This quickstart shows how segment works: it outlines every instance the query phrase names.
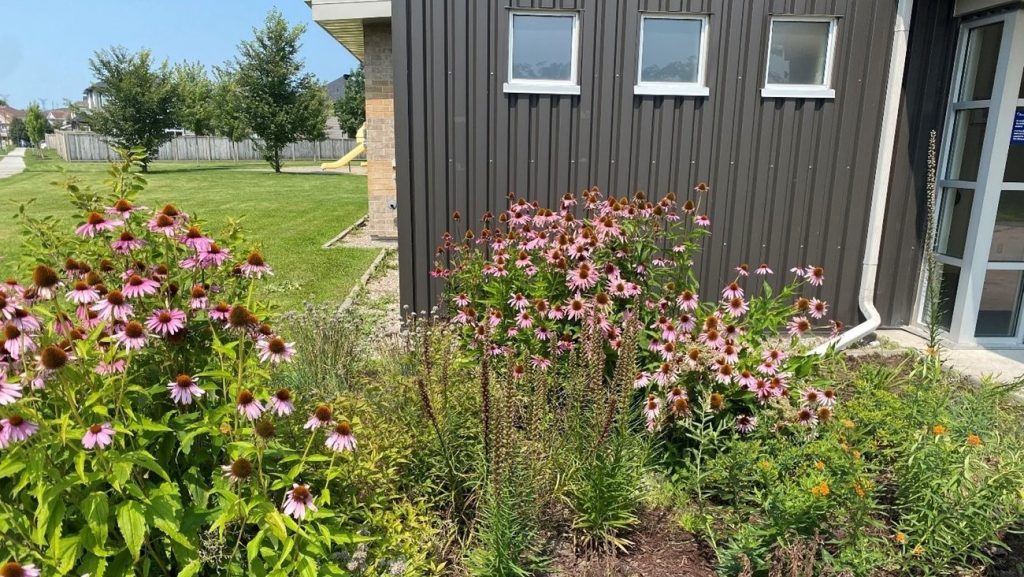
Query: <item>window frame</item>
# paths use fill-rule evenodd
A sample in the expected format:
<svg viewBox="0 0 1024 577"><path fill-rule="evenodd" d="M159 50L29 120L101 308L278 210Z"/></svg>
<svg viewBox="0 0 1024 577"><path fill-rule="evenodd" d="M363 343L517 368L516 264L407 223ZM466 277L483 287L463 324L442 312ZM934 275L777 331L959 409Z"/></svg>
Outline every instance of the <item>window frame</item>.
<svg viewBox="0 0 1024 577"><path fill-rule="evenodd" d="M708 14L674 13L641 13L638 46L636 85L634 85L634 95L696 96L710 96L710 91L706 81L708 54L709 18ZM690 20L700 22L700 43L698 55L698 65L697 78L695 82L659 81L646 81L642 80L644 39L644 24L647 19L674 20Z"/></svg>
<svg viewBox="0 0 1024 577"><path fill-rule="evenodd" d="M760 93L763 98L792 98L835 99L835 90L832 86L835 58L836 41L839 20L839 16L818 16L772 15L770 18L768 38L765 55L764 83ZM828 37L826 45L825 66L823 73L823 80L821 84L774 84L769 81L769 76L771 49L774 32L774 26L775 22L794 22L829 23Z"/></svg>
<svg viewBox="0 0 1024 577"><path fill-rule="evenodd" d="M580 14L576 11L552 10L515 10L509 12L508 21L507 64L507 76L502 90L506 93L545 94L579 95L581 91L579 82L580 30ZM514 24L516 16L565 17L573 17L570 80L516 79L513 75L514 37Z"/></svg>

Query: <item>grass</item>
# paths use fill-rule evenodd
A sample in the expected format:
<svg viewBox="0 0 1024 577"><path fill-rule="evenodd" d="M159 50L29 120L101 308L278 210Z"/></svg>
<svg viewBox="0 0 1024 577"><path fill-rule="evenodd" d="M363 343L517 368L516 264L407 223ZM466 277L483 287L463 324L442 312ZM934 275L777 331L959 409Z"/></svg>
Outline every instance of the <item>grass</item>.
<svg viewBox="0 0 1024 577"><path fill-rule="evenodd" d="M215 234L230 218L241 218L248 240L260 244L276 273L265 289L285 308L296 308L303 302L342 301L376 256L377 250L357 248L320 249L321 245L367 213L366 178L358 175L276 174L251 169L267 168L262 162L157 162L151 165L147 188L138 199L138 203L152 208L171 202L207 223L205 227ZM47 151L44 160L31 151L26 156L26 172L0 181L0 264L0 275L7 276L24 272L18 226L11 220L21 204L28 203L27 210L35 216L52 215L66 219L70 227L79 220L60 188L50 184L61 178L58 167L83 178L86 183L101 185L105 176L105 163L67 163L54 157L53 151Z"/></svg>

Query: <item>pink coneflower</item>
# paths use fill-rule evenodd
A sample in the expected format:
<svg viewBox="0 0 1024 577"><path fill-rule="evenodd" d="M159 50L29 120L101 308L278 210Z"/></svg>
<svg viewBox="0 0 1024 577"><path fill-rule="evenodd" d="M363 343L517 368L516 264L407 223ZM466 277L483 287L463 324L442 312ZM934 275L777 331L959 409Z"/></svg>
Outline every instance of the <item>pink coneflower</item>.
<svg viewBox="0 0 1024 577"><path fill-rule="evenodd" d="M775 272L765 263L761 263L755 270L755 274L762 276L772 275Z"/></svg>
<svg viewBox="0 0 1024 577"><path fill-rule="evenodd" d="M113 337L116 342L127 350L137 350L141 349L145 346L147 339L145 329L141 323L133 320L125 324Z"/></svg>
<svg viewBox="0 0 1024 577"><path fill-rule="evenodd" d="M136 274L132 274L127 280L122 290L125 297L130 299L142 297L148 295L156 294L159 290L159 283L151 279L142 277Z"/></svg>
<svg viewBox="0 0 1024 577"><path fill-rule="evenodd" d="M821 391L813 387L807 387L800 392L800 397L804 405L811 407L815 407L819 404L822 397Z"/></svg>
<svg viewBox="0 0 1024 577"><path fill-rule="evenodd" d="M204 235L200 229L196 226L191 226L179 240L188 247L198 253L201 253L205 251L210 247L212 240Z"/></svg>
<svg viewBox="0 0 1024 577"><path fill-rule="evenodd" d="M108 220L102 214L95 212L91 212L86 217L86 222L80 226L75 231L77 235L87 238L93 238L97 233L116 229L124 223L120 220Z"/></svg>
<svg viewBox="0 0 1024 577"><path fill-rule="evenodd" d="M259 252L253 251L248 256L244 264L241 265L240 269L243 275L250 278L260 278L264 275L273 275L272 270L270 266L266 264L262 256Z"/></svg>
<svg viewBox="0 0 1024 577"><path fill-rule="evenodd" d="M356 440L352 432L352 428L350 424L347 420L341 420L336 426L333 432L326 438L325 445L336 452L350 452L355 450L357 446Z"/></svg>
<svg viewBox="0 0 1024 577"><path fill-rule="evenodd" d="M282 388L273 395L268 402L269 407L271 412L278 416L288 416L294 412L294 406L291 395L290 390L286 388Z"/></svg>
<svg viewBox="0 0 1024 577"><path fill-rule="evenodd" d="M230 257L230 251L219 246L217 243L213 242L203 251L199 252L199 265L205 268L212 266L219 267L223 265Z"/></svg>
<svg viewBox="0 0 1024 577"><path fill-rule="evenodd" d="M828 304L824 301L814 298L809 300L809 312L812 317L816 319L821 319L825 317L828 311Z"/></svg>
<svg viewBox="0 0 1024 577"><path fill-rule="evenodd" d="M824 282L824 270L822 267L808 266L804 272L804 276L811 285L818 286L822 286Z"/></svg>
<svg viewBox="0 0 1024 577"><path fill-rule="evenodd" d="M112 214L120 216L122 218L126 218L134 213L145 209L145 207L136 207L128 199L122 198L113 203L115 204L104 211L108 214Z"/></svg>
<svg viewBox="0 0 1024 577"><path fill-rule="evenodd" d="M12 404L22 396L22 385L17 382L13 382L9 381L4 371L0 371L0 406Z"/></svg>
<svg viewBox="0 0 1024 577"><path fill-rule="evenodd" d="M75 282L73 289L66 294L66 299L78 305L90 304L100 299L99 292L84 281Z"/></svg>
<svg viewBox="0 0 1024 577"><path fill-rule="evenodd" d="M830 322L831 330L831 335L834 337L839 335L842 331L844 327L844 322L837 320L833 320Z"/></svg>
<svg viewBox="0 0 1024 577"><path fill-rule="evenodd" d="M162 213L157 215L147 223L147 226L151 232L162 234L168 237L174 237L177 231L178 223L173 217Z"/></svg>
<svg viewBox="0 0 1024 577"><path fill-rule="evenodd" d="M205 309L208 305L208 299L206 289L202 286L196 285L191 288L190 294L189 307L193 310L198 310Z"/></svg>
<svg viewBox="0 0 1024 577"><path fill-rule="evenodd" d="M332 409L326 405L319 405L314 411L307 422L305 423L303 428L309 430L314 430L321 427L329 426L333 423L332 418Z"/></svg>
<svg viewBox="0 0 1024 577"><path fill-rule="evenodd" d="M89 450L98 449L104 449L112 443L113 436L115 432L110 422L100 424L94 424L88 428L81 441L84 447Z"/></svg>
<svg viewBox="0 0 1024 577"><path fill-rule="evenodd" d="M194 400L206 394L188 374L180 374L175 380L167 385L169 391L172 399L175 403L183 405L190 405Z"/></svg>
<svg viewBox="0 0 1024 577"><path fill-rule="evenodd" d="M716 350L724 346L725 342L718 330L710 329L700 333L698 337L698 341L703 343L709 347Z"/></svg>
<svg viewBox="0 0 1024 577"><path fill-rule="evenodd" d="M279 337L272 337L267 339L261 339L257 345L259 359L263 362L269 362L276 364L283 362L290 362L295 353L294 343L288 343Z"/></svg>
<svg viewBox="0 0 1024 577"><path fill-rule="evenodd" d="M14 414L0 421L0 427L2 430L1 434L6 442L18 442L26 440L38 431L38 425L25 419L21 415Z"/></svg>
<svg viewBox="0 0 1024 577"><path fill-rule="evenodd" d="M818 401L818 405L824 407L831 408L836 404L837 400L836 392L832 389L824 389L826 390L820 391L820 395Z"/></svg>
<svg viewBox="0 0 1024 577"><path fill-rule="evenodd" d="M521 293L515 293L510 295L508 302L509 306L517 310L521 311L526 309L529 304L529 300Z"/></svg>
<svg viewBox="0 0 1024 577"><path fill-rule="evenodd" d="M9 561L0 567L0 577L40 577L40 570L33 564L22 565L13 561Z"/></svg>
<svg viewBox="0 0 1024 577"><path fill-rule="evenodd" d="M61 284L61 279L57 272L45 265L39 265L33 270L32 277L33 284L29 289L21 293L21 296L24 300L26 304L31 304L31 302L36 300L43 301L52 299L55 295L57 290Z"/></svg>
<svg viewBox="0 0 1024 577"><path fill-rule="evenodd" d="M550 368L552 364L551 360L545 357L538 355L532 355L531 358L530 363L533 368L541 372L545 372Z"/></svg>
<svg viewBox="0 0 1024 577"><path fill-rule="evenodd" d="M107 321L126 321L133 312L133 307L125 301L125 298L122 292L117 290L111 290L103 298L92 305L91 310L97 312L100 320Z"/></svg>
<svg viewBox="0 0 1024 577"><path fill-rule="evenodd" d="M738 385L749 390L754 390L754 387L758 379L753 375L749 369L744 369L740 371L736 380Z"/></svg>
<svg viewBox="0 0 1024 577"><path fill-rule="evenodd" d="M318 510L314 503L314 498L307 484L293 484L293 489L287 492L283 505L283 512L297 520L302 520L306 517L307 511L314 512Z"/></svg>
<svg viewBox="0 0 1024 577"><path fill-rule="evenodd" d="M666 402L671 408L677 399L684 399L688 398L685 390L678 386L674 386L670 391L666 397Z"/></svg>
<svg viewBox="0 0 1024 577"><path fill-rule="evenodd" d="M706 228L711 226L711 221L708 215L704 214L702 215L698 215L694 217L694 224L700 227Z"/></svg>
<svg viewBox="0 0 1024 577"><path fill-rule="evenodd" d="M261 402L257 400L251 391L244 389L238 393L236 400L237 401L236 408L241 415L251 420L257 420L262 414L264 410Z"/></svg>
<svg viewBox="0 0 1024 577"><path fill-rule="evenodd" d="M37 349L38 345L28 334L21 331L13 323L9 323L4 326L3 337L3 347L11 357L16 360L20 359L23 355Z"/></svg>
<svg viewBox="0 0 1024 577"><path fill-rule="evenodd" d="M806 275L806 270L802 267L794 267L790 269L790 273L794 273L797 278L802 278Z"/></svg>
<svg viewBox="0 0 1024 577"><path fill-rule="evenodd" d="M586 303L578 293L567 303L566 310L566 316L571 320L578 320L584 317L588 307Z"/></svg>
<svg viewBox="0 0 1024 577"><path fill-rule="evenodd" d="M16 307L10 319L10 323L22 331L29 333L34 333L40 331L42 326L38 318L30 313L25 309Z"/></svg>
<svg viewBox="0 0 1024 577"><path fill-rule="evenodd" d="M588 263L584 262L567 274L567 286L572 290L578 291L590 289L598 282L598 274Z"/></svg>
<svg viewBox="0 0 1024 577"><path fill-rule="evenodd" d="M654 421L659 417L662 405L660 400L654 395L649 395L644 405L643 414L648 421Z"/></svg>
<svg viewBox="0 0 1024 577"><path fill-rule="evenodd" d="M757 417L750 415L741 415L736 418L735 425L736 431L742 434L748 434L754 431L757 425Z"/></svg>
<svg viewBox="0 0 1024 577"><path fill-rule="evenodd" d="M145 325L151 331L161 335L168 336L175 334L184 328L186 319L185 313L176 309L158 309L147 319Z"/></svg>
<svg viewBox="0 0 1024 577"><path fill-rule="evenodd" d="M804 406L798 411L796 419L799 424L808 427L812 427L816 425L818 421L818 417L815 411L812 408Z"/></svg>
<svg viewBox="0 0 1024 577"><path fill-rule="evenodd" d="M208 313L211 319L224 322L228 321L231 313L232 307L226 303L220 302L208 311Z"/></svg>
<svg viewBox="0 0 1024 577"><path fill-rule="evenodd" d="M744 263L740 265L735 269L738 275L742 277L746 277L749 276L749 269L748 265Z"/></svg>
<svg viewBox="0 0 1024 577"><path fill-rule="evenodd" d="M124 359L119 359L112 362L102 361L99 362L94 369L94 372L99 375L106 376L123 373L126 367L126 363Z"/></svg>
<svg viewBox="0 0 1024 577"><path fill-rule="evenodd" d="M221 466L222 472L224 477L233 483L240 483L250 478L253 471L252 463L247 458L240 458L236 459L230 464Z"/></svg>
<svg viewBox="0 0 1024 577"><path fill-rule="evenodd" d="M468 295L465 293L461 293L453 299L456 306L461 308L469 305L470 301Z"/></svg>
<svg viewBox="0 0 1024 577"><path fill-rule="evenodd" d="M801 336L811 328L810 323L806 317L799 316L801 317L794 317L787 322L787 326L788 332L791 337L797 337Z"/></svg>
<svg viewBox="0 0 1024 577"><path fill-rule="evenodd" d="M121 232L117 240L116 240L111 243L111 247L117 254L127 254L132 251L137 250L145 246L146 241L135 237L130 231L125 230Z"/></svg>
<svg viewBox="0 0 1024 577"><path fill-rule="evenodd" d="M736 282L732 282L724 288L722 292L723 298L727 300L737 298L741 298L744 296L744 292L742 288Z"/></svg>
<svg viewBox="0 0 1024 577"><path fill-rule="evenodd" d="M689 290L685 290L676 298L676 304L684 311L692 311L696 309L699 303L699 299L698 295Z"/></svg>
<svg viewBox="0 0 1024 577"><path fill-rule="evenodd" d="M524 310L516 316L516 324L519 329L526 330L532 328L533 324L533 319L529 312Z"/></svg>
<svg viewBox="0 0 1024 577"><path fill-rule="evenodd" d="M728 300L726 304L728 313L734 317L740 317L749 311L748 303L741 297L735 297Z"/></svg>

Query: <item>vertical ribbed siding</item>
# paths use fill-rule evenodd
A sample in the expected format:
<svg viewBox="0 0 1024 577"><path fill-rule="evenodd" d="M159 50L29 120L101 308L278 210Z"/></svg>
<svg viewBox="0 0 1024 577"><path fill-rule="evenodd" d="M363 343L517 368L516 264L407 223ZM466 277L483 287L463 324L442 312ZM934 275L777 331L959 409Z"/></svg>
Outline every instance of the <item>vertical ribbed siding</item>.
<svg viewBox="0 0 1024 577"><path fill-rule="evenodd" d="M697 181L707 180L714 187L708 201L713 233L697 266L708 291L733 276L736 264L770 262L780 274L794 264L824 264L828 280L820 296L834 303L837 316L848 322L858 321L856 299L878 143L896 0L502 0L393 0L394 18L402 302L421 310L435 305L440 285L429 277L434 251L453 211L460 210L472 227L483 210L501 211L509 190L551 206L566 191L577 192L593 185L618 196L642 189L656 196L672 190L687 193ZM508 9L531 8L577 10L580 16L580 96L504 94L501 87L507 73ZM707 77L710 98L634 96L641 11L706 13L710 19ZM761 99L769 21L771 14L839 15L833 82L836 100Z"/></svg>

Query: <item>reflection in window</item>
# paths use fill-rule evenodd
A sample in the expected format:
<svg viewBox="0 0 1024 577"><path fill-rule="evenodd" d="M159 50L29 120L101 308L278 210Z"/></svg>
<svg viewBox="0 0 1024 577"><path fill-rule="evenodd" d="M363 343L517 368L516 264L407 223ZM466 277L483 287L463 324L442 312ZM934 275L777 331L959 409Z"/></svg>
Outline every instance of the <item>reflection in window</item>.
<svg viewBox="0 0 1024 577"><path fill-rule="evenodd" d="M1012 337L1016 332L1020 303L1022 271L1004 270L990 270L986 273L984 286L982 292L975 333L976 337Z"/></svg>
<svg viewBox="0 0 1024 577"><path fill-rule="evenodd" d="M954 125L950 153L951 154L947 178L954 180L961 180L972 181L976 180L980 163L989 113L987 108L957 110Z"/></svg>
<svg viewBox="0 0 1024 577"><path fill-rule="evenodd" d="M511 45L511 81L549 81L574 82L573 71L575 15L534 15L514 14L512 18Z"/></svg>
<svg viewBox="0 0 1024 577"><path fill-rule="evenodd" d="M953 310L956 300L960 275L960 268L952 265L943 265L939 282L939 306L938 325L942 328L948 331L950 329L953 314Z"/></svg>
<svg viewBox="0 0 1024 577"><path fill-rule="evenodd" d="M1000 196L989 259L991 261L1008 262L1024 262L1024 192L1018 191L1003 191Z"/></svg>
<svg viewBox="0 0 1024 577"><path fill-rule="evenodd" d="M701 46L704 20L692 18L643 17L642 22L642 38L640 58L640 83L701 83Z"/></svg>
<svg viewBox="0 0 1024 577"><path fill-rule="evenodd" d="M768 59L767 84L796 85L826 85L826 74L831 56L829 52L830 37L834 22L785 20L773 20L772 25Z"/></svg>
<svg viewBox="0 0 1024 577"><path fill-rule="evenodd" d="M991 98L997 66L1002 36L1002 21L974 28L969 33L962 76L959 101L986 100Z"/></svg>
<svg viewBox="0 0 1024 577"><path fill-rule="evenodd" d="M943 190L940 208L936 252L943 255L955 258L963 258L963 256L973 201L973 190L967 189L948 188Z"/></svg>

